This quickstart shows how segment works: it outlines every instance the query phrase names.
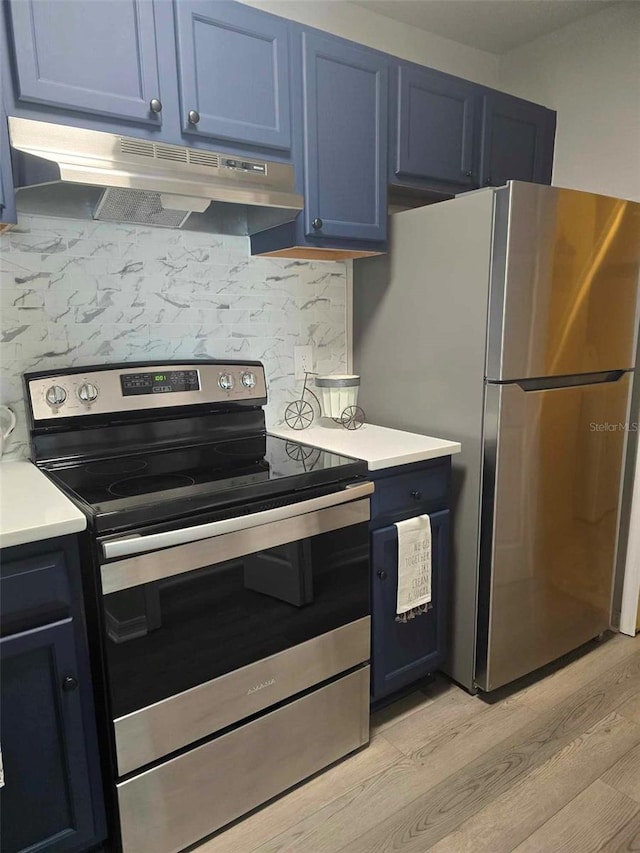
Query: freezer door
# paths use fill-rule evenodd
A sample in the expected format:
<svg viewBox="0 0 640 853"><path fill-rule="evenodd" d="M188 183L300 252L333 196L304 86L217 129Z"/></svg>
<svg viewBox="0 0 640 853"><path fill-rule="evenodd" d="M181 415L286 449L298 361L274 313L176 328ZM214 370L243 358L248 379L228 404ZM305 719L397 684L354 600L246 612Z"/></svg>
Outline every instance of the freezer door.
<svg viewBox="0 0 640 853"><path fill-rule="evenodd" d="M513 181L506 187L496 191L486 374L490 380L511 380L552 375L561 376L633 367L635 359L636 308L640 267L640 204L593 194Z"/></svg>
<svg viewBox="0 0 640 853"><path fill-rule="evenodd" d="M543 390L525 390L517 384L487 385L485 420L485 449L481 532L478 643L476 682L483 690L493 690L563 655L608 628L618 519L619 500L628 407L632 373L624 373L615 381Z"/></svg>

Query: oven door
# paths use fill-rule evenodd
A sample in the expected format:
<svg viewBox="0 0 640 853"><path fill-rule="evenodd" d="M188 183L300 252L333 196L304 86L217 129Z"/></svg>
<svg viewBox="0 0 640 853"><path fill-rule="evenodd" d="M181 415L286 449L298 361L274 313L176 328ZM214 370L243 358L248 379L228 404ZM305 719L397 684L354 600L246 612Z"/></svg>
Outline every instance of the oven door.
<svg viewBox="0 0 640 853"><path fill-rule="evenodd" d="M367 661L370 639L368 500L374 485L361 482L328 495L231 518L147 535L143 533L100 541L106 666L116 745L118 776L125 775Z"/></svg>

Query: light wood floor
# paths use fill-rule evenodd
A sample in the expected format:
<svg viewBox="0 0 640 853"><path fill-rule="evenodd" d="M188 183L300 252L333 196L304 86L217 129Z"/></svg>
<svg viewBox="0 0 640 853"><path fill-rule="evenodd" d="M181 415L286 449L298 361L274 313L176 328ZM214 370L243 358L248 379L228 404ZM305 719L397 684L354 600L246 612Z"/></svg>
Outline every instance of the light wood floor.
<svg viewBox="0 0 640 853"><path fill-rule="evenodd" d="M619 635L598 644L547 676L524 685L490 704L441 680L373 715L371 745L198 846L196 853L377 853L383 851L455 853L506 853L517 849L518 853L574 853L640 851L640 637L633 639Z"/></svg>

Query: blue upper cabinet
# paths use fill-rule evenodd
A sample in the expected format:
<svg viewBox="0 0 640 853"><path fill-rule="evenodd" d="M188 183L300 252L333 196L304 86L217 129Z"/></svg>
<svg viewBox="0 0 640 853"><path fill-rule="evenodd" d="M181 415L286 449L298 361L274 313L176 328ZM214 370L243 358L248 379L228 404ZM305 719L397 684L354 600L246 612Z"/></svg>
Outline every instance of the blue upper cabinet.
<svg viewBox="0 0 640 853"><path fill-rule="evenodd" d="M304 32L302 36L303 66L303 106L305 194L305 235L310 238L340 238L371 241L386 240L387 195L386 190L388 76L388 58L369 49L315 32Z"/></svg>
<svg viewBox="0 0 640 853"><path fill-rule="evenodd" d="M150 0L47 0L9 0L17 89L17 102L36 104L158 126L161 122L161 108L154 14L154 7Z"/></svg>
<svg viewBox="0 0 640 853"><path fill-rule="evenodd" d="M481 185L501 186L509 180L517 180L547 184L551 183L556 117L555 112L532 103L498 92L488 92L483 98L480 180Z"/></svg>
<svg viewBox="0 0 640 853"><path fill-rule="evenodd" d="M289 68L289 27L287 21L237 3L206 0L176 0L175 7L178 53L178 66L183 132L260 147L288 150L291 145L291 126Z"/></svg>
<svg viewBox="0 0 640 853"><path fill-rule="evenodd" d="M7 121L6 115L0 100L0 224L16 223L15 196L13 182L9 145Z"/></svg>
<svg viewBox="0 0 640 853"><path fill-rule="evenodd" d="M393 138L391 143L393 159L391 182L399 178L412 183L445 184L463 188L477 185L474 170L476 155L475 120L479 98L477 85L424 67L401 63L396 70L392 123Z"/></svg>

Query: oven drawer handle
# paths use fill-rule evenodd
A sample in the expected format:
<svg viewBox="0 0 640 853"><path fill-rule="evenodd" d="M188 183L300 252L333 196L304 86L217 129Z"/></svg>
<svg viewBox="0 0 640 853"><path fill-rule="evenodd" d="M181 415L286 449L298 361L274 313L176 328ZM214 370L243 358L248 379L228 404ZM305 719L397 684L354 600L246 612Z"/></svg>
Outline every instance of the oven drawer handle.
<svg viewBox="0 0 640 853"><path fill-rule="evenodd" d="M265 511L189 527L142 536L138 535L102 542L103 555L106 559L119 558L188 543L225 534L239 531L290 518L363 498L374 493L374 484L370 482L349 484L341 491L304 501Z"/></svg>

